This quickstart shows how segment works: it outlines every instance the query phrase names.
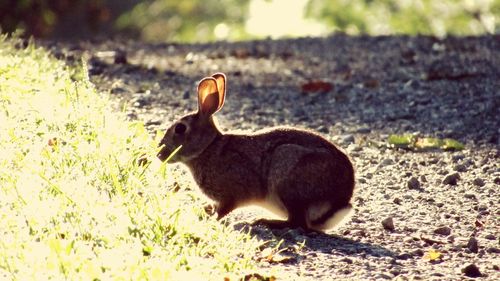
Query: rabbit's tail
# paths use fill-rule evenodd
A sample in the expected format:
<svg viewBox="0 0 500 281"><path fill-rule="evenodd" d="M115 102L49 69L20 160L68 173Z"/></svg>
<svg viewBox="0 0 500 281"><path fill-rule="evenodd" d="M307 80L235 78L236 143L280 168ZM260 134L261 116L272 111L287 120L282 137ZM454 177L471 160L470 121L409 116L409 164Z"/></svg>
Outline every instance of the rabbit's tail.
<svg viewBox="0 0 500 281"><path fill-rule="evenodd" d="M343 206L334 205L327 211L318 218L315 219L310 222L310 228L322 231L329 230L337 228L341 226L352 216L354 212L351 204L349 203Z"/></svg>

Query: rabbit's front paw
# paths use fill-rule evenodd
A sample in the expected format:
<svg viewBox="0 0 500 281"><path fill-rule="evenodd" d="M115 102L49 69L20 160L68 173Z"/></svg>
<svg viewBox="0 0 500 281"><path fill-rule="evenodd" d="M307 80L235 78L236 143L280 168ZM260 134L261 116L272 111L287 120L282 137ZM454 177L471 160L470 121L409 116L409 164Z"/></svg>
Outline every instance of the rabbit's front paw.
<svg viewBox="0 0 500 281"><path fill-rule="evenodd" d="M215 204L208 204L204 206L204 209L207 214L211 216L215 215L216 213L216 208Z"/></svg>

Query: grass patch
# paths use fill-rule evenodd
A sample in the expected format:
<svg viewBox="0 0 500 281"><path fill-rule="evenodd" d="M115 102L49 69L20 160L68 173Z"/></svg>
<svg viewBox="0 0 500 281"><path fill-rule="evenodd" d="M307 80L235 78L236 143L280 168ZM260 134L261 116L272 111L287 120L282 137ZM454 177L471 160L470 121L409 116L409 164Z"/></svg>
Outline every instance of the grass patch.
<svg viewBox="0 0 500 281"><path fill-rule="evenodd" d="M144 155L155 160L157 140L151 139L141 123L132 123L125 121L124 115L113 111L106 97L98 94L89 80L85 67L71 68L50 56L48 52L30 43L25 49L17 40L1 37L0 45L0 279L25 280L221 280L225 277L242 276L252 271L257 261L253 259L260 243L246 234L235 231L206 216L201 208L197 193L175 192L173 186L165 183L174 180L163 164L154 161L147 165L139 165L139 159Z"/></svg>
<svg viewBox="0 0 500 281"><path fill-rule="evenodd" d="M427 150L433 150L440 149L450 151L455 151L462 150L466 147L462 143L456 140L448 138L442 139L430 137L420 137L412 134L408 134L398 135L394 134L389 136L387 141L391 147L408 149L420 151Z"/></svg>

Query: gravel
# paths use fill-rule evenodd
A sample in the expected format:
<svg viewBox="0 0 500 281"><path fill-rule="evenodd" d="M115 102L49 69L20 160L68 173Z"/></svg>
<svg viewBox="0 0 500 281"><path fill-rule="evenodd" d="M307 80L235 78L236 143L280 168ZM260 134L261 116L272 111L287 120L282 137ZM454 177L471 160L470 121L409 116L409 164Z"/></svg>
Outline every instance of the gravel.
<svg viewBox="0 0 500 281"><path fill-rule="evenodd" d="M98 41L67 44L44 42L59 57L76 63L83 53L88 53L91 78L97 87L110 95L117 104L129 104L127 113L130 119L143 121L150 131L161 130L178 117L196 108L195 85L202 78L220 70L228 75L228 93L224 108L217 114L223 130L252 131L278 125L289 125L317 130L340 146L351 156L357 172L357 188L352 202L355 209L352 219L343 226L327 234L305 232L299 229L271 230L261 226L251 227L252 234L259 239L274 239L291 258L285 262L263 263L258 273L275 270L283 280L462 280L476 276L481 280L499 280L500 170L499 162L500 130L500 43L498 35L492 36L438 39L433 37L353 37L339 35L327 38L308 38L289 40L268 40L238 43L186 44L148 44L125 41ZM465 144L463 151L428 150L416 151L391 148L386 138L394 133L455 139ZM268 214L255 207L233 211L228 220L238 228L248 229L250 222ZM430 258L432 253L438 253L439 258ZM310 91L317 85L321 91Z"/></svg>

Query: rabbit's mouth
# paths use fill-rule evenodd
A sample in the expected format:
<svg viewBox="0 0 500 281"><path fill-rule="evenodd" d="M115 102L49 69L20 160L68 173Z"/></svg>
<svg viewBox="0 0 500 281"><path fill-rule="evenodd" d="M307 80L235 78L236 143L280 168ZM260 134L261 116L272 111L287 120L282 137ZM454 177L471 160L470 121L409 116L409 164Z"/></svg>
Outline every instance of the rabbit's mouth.
<svg viewBox="0 0 500 281"><path fill-rule="evenodd" d="M166 146L164 146L159 152L157 155L157 156L162 162L166 161L170 154L171 154L172 150L171 150Z"/></svg>
<svg viewBox="0 0 500 281"><path fill-rule="evenodd" d="M164 144L160 144L163 145L163 146L157 155L157 156L162 162L169 161L170 163L174 163L180 161L180 157L178 153L179 151L182 147L182 145L173 148Z"/></svg>

